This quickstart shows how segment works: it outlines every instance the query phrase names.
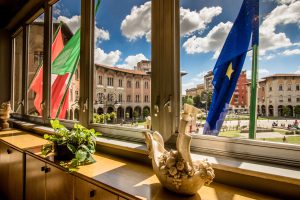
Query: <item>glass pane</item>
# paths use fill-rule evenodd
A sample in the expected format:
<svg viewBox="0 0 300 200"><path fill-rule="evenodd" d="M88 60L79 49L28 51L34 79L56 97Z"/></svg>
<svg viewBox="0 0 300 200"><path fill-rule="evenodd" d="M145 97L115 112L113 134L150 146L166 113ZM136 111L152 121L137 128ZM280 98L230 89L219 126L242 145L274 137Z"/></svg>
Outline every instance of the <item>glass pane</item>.
<svg viewBox="0 0 300 200"><path fill-rule="evenodd" d="M300 83L300 73L299 69L300 53L299 44L300 42L298 21L300 14L295 8L299 5L299 1L259 1L260 5L260 23L259 64L258 77L259 83L257 99L257 109L258 113L256 139L261 140L277 142L300 143L299 128L300 90L298 86ZM203 134L203 128L211 102L211 98L214 88L212 81L214 76L212 72L225 40L238 14L242 1L236 1L234 5L228 6L232 2L228 0L222 1L208 1L196 2L188 0L181 0L180 16L181 34L181 69L188 73L183 77L182 86L183 103L190 103L203 110L203 114L198 116L196 120L197 127L195 129L196 134ZM228 112L218 136L242 138L249 138L249 126L250 110L250 96L252 56L252 51L249 51L246 57L244 65L231 99ZM277 14L280 9L284 15ZM285 15L283 18L277 17Z"/></svg>
<svg viewBox="0 0 300 200"><path fill-rule="evenodd" d="M265 141L289 143L296 144L300 144L300 128L299 124L300 118L300 69L299 65L300 59L300 47L299 49L300 40L299 36L300 32L298 21L300 18L300 13L294 9L300 6L299 1L277 1L276 4L266 1L260 2L262 22L260 28L260 65L259 74L260 78L258 90L257 108L258 114L256 139ZM279 17L278 10L281 10L285 19Z"/></svg>
<svg viewBox="0 0 300 200"><path fill-rule="evenodd" d="M79 65L80 47L80 0L62 0L53 5L53 31L52 52L51 83L51 100L50 117L55 118L73 120L79 121L79 85L80 69Z"/></svg>
<svg viewBox="0 0 300 200"><path fill-rule="evenodd" d="M150 128L151 86L151 77L149 72L151 71L151 43L150 39L151 31L151 2L143 0L133 1L127 0L123 1L113 0L108 1L102 1L98 11L96 12L95 33L95 47L94 56L95 60L93 92L94 123L99 124L106 123L137 128Z"/></svg>
<svg viewBox="0 0 300 200"><path fill-rule="evenodd" d="M23 71L23 66L22 62L23 56L23 31L22 31L14 38L13 39L13 46L14 44L13 50L14 48L13 57L13 65L14 63L13 70L14 68L13 78L14 86L13 91L14 95L13 104L13 111L21 114L23 108L21 102L22 104L23 97L22 93L23 81L23 75L22 77Z"/></svg>
<svg viewBox="0 0 300 200"><path fill-rule="evenodd" d="M43 86L42 82L43 74L43 59L44 53L43 49L44 39L44 13L28 25L28 67L27 82L28 86L27 95L27 114L37 116L42 116L42 106L41 106L43 99L43 92L42 88Z"/></svg>

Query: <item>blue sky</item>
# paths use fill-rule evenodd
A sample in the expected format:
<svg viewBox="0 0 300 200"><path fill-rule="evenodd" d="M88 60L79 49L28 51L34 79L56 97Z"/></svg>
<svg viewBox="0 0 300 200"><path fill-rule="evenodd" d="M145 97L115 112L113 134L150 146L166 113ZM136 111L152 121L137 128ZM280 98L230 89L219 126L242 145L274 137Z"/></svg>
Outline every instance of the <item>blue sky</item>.
<svg viewBox="0 0 300 200"><path fill-rule="evenodd" d="M181 70L188 73L183 79L183 90L193 87L198 84L203 82L203 75L208 71L212 69L216 61L217 56L234 21L242 4L242 0L181 0L180 18L181 20L181 47L180 51L181 55ZM142 59L151 59L151 46L150 42L151 35L150 12L151 3L147 0L102 0L98 13L97 11L95 33L96 37L95 48L95 62L110 65L118 66L126 68L133 68L136 63ZM262 77L277 73L300 73L300 0L260 0L260 46L259 75ZM54 8L54 17L67 23L74 30L79 27L80 16L80 5L79 0L61 0ZM248 55L244 67L250 78L251 59Z"/></svg>

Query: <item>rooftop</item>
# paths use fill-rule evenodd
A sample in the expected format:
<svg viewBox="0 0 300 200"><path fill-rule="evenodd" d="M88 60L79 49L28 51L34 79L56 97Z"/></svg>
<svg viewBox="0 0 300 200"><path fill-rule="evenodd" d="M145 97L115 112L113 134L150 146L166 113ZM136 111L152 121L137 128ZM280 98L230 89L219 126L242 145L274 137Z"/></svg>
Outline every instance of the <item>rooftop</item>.
<svg viewBox="0 0 300 200"><path fill-rule="evenodd" d="M120 72L132 74L139 75L149 75L149 74L143 71L139 70L126 69L114 66L109 66L101 64L95 64L96 66L111 70Z"/></svg>

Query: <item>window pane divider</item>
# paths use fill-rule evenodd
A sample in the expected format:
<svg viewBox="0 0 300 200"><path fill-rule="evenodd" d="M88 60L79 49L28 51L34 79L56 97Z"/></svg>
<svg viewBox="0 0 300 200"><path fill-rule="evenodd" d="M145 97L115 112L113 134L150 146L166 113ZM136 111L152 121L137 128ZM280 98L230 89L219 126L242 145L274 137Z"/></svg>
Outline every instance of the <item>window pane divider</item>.
<svg viewBox="0 0 300 200"><path fill-rule="evenodd" d="M44 27L44 42L43 49L44 53L43 64L43 96L42 105L43 103L42 112L42 116L44 120L48 119L50 117L51 101L51 53L52 47L51 49L52 43L52 27L53 29L52 22L52 6L49 5L48 2L45 2Z"/></svg>

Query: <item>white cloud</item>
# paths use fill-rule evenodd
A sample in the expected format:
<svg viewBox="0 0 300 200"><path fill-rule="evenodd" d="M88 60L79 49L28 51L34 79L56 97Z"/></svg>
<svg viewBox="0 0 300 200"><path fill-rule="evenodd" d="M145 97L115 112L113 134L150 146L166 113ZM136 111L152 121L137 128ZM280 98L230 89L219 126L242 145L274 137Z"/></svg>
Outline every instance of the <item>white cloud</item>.
<svg viewBox="0 0 300 200"><path fill-rule="evenodd" d="M63 16L59 16L57 20L58 22L61 21L65 23L70 29L74 34L80 27L80 24L81 16L75 15L70 18ZM110 35L108 31L97 27L96 25L95 27L95 33L94 31L95 37L95 42L99 41L100 42L104 40L108 40L110 39Z"/></svg>
<svg viewBox="0 0 300 200"><path fill-rule="evenodd" d="M285 47L289 47L289 46L293 45L289 38L287 37L285 33L279 32L281 33L275 33L277 25L298 24L300 27L300 17L299 13L300 7L300 1L295 1L288 5L284 4L278 6L269 13L265 18L260 27L260 53L263 55L268 51L274 50Z"/></svg>
<svg viewBox="0 0 300 200"><path fill-rule="evenodd" d="M94 52L95 58L95 63L100 64L109 65L107 66L112 66L116 65L116 63L120 60L121 52L119 50L113 51L108 52L110 53L106 53L100 48L96 48Z"/></svg>
<svg viewBox="0 0 300 200"><path fill-rule="evenodd" d="M125 17L121 24L121 31L123 35L131 41L135 40L139 38L146 37L147 41L150 41L151 35L150 30L151 32L151 2L149 1L142 5L138 7L139 6L134 6L132 9L130 14Z"/></svg>
<svg viewBox="0 0 300 200"><path fill-rule="evenodd" d="M282 4L289 4L294 2L298 0L276 0L277 3Z"/></svg>
<svg viewBox="0 0 300 200"><path fill-rule="evenodd" d="M283 52L282 53L282 54L287 56L296 55L300 55L300 49L294 49L292 50L286 50Z"/></svg>
<svg viewBox="0 0 300 200"><path fill-rule="evenodd" d="M134 69L134 68L137 64L139 62L142 60L148 60L141 52L140 54L132 55L128 56L125 60L124 64L122 64L116 65L119 67L127 69Z"/></svg>
<svg viewBox="0 0 300 200"><path fill-rule="evenodd" d="M258 78L262 78L266 76L270 75L270 74L269 70L265 69L266 68L262 68L258 70ZM252 71L251 70L247 70L246 72L247 76L247 79L251 79Z"/></svg>
<svg viewBox="0 0 300 200"><path fill-rule="evenodd" d="M212 20L215 16L217 16L222 13L222 8L220 7L205 7L199 11L191 11L190 9L186 9L181 7L180 10L180 31L182 36L187 36L191 34L196 31L203 31Z"/></svg>
<svg viewBox="0 0 300 200"><path fill-rule="evenodd" d="M121 29L123 35L131 41L133 41L140 38L145 37L148 42L152 41L151 40L151 2L149 1L144 4L140 6L134 6L132 9L130 14L126 16L124 20L122 21L120 29ZM187 36L191 34L196 31L203 31L216 15L217 16L222 13L222 7L205 7L198 11L192 11L189 9L185 9L181 7L180 10L180 30L182 36Z"/></svg>
<svg viewBox="0 0 300 200"><path fill-rule="evenodd" d="M210 30L206 37L199 37L193 36L185 41L183 45L183 47L188 54L202 53L215 52L214 57L215 58L217 58L228 34L232 26L232 22L227 22L225 23L221 22Z"/></svg>
<svg viewBox="0 0 300 200"><path fill-rule="evenodd" d="M299 65L298 70L295 71L296 74L300 74L300 67Z"/></svg>
<svg viewBox="0 0 300 200"><path fill-rule="evenodd" d="M199 84L205 83L204 82L204 75L208 74L207 73L207 71L202 71L202 72L188 79L188 82L183 82L182 87L182 94L186 94L186 89L189 89L194 88Z"/></svg>

